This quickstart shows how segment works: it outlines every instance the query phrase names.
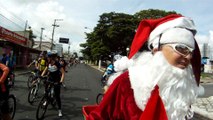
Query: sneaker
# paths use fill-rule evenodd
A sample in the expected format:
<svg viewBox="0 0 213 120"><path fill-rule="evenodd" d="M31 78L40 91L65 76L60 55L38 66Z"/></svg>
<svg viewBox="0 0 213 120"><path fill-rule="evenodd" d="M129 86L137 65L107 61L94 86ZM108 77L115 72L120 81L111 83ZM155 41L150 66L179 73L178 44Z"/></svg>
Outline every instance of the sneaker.
<svg viewBox="0 0 213 120"><path fill-rule="evenodd" d="M46 106L47 102L46 100L43 104L43 106Z"/></svg>
<svg viewBox="0 0 213 120"><path fill-rule="evenodd" d="M62 117L62 111L60 110L58 110L58 116L61 117Z"/></svg>

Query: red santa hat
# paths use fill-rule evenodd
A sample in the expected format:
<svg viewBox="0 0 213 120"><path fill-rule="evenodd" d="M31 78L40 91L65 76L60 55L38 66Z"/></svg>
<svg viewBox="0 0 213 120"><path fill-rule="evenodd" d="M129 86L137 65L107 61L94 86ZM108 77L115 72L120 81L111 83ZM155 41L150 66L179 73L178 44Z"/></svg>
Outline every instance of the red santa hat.
<svg viewBox="0 0 213 120"><path fill-rule="evenodd" d="M138 28L134 38L131 46L129 55L129 59L133 57L140 49L144 44L146 42L148 42L148 46L149 48L152 44L153 47L158 47L159 43L159 39L161 43L162 42L166 43L170 42L174 42L183 43L193 48L194 48L193 57L191 60L191 63L195 77L198 87L200 82L201 64L201 58L199 48L194 36L196 34L196 30L193 22L190 18L184 17L180 15L174 14L161 18L159 19L153 19L145 20L141 21ZM175 34L180 30L178 29L170 30L174 28L184 28L184 30L192 31L189 33L193 34L193 37L189 37L190 35L185 34L183 30L182 32L187 37L180 37L176 39L173 41L171 41L175 39L163 39L168 37L172 38L175 38L179 36ZM168 36L164 37L163 37L164 32ZM162 37L162 41L161 41L161 37Z"/></svg>

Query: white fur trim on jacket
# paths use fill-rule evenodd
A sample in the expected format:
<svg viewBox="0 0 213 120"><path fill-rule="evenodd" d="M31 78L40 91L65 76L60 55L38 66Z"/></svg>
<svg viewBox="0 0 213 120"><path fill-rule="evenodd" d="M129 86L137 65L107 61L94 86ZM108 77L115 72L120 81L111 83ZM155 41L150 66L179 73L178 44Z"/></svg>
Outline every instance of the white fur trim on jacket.
<svg viewBox="0 0 213 120"><path fill-rule="evenodd" d="M129 59L125 56L120 59L114 62L114 70L117 72L123 71L128 69L127 68L133 64L133 60Z"/></svg>
<svg viewBox="0 0 213 120"><path fill-rule="evenodd" d="M152 59L153 57L152 53L151 52L142 53L142 54L134 60L134 65L129 68L129 76L132 89L133 89L134 97L136 104L142 111L144 110L154 88L157 84L159 79L166 74L164 72L166 70L160 66L168 64L168 63L161 62L161 63L156 62L159 59ZM150 68L150 65L155 66L155 68L161 68L162 71L164 71L159 73L159 74L152 75L149 73L158 73L159 71L159 69L154 69ZM156 53L155 57L157 54L158 56L162 53ZM156 60L155 63L153 60ZM165 58L160 58L163 59Z"/></svg>
<svg viewBox="0 0 213 120"><path fill-rule="evenodd" d="M111 75L110 76L107 82L107 85L110 86L116 78L129 68L132 64L133 66L133 60L129 59L125 56L122 57L122 58L115 61L114 64L114 69L116 72Z"/></svg>

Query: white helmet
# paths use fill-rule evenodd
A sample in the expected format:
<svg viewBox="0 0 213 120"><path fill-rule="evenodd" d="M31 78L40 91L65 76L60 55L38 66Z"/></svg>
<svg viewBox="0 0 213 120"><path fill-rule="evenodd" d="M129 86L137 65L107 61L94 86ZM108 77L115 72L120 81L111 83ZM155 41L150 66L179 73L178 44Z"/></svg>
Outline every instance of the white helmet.
<svg viewBox="0 0 213 120"><path fill-rule="evenodd" d="M114 54L113 61L115 61L121 59L123 57L119 54L115 55Z"/></svg>
<svg viewBox="0 0 213 120"><path fill-rule="evenodd" d="M51 50L53 51L48 50L47 53L48 56L53 56L53 55L57 56L57 50Z"/></svg>

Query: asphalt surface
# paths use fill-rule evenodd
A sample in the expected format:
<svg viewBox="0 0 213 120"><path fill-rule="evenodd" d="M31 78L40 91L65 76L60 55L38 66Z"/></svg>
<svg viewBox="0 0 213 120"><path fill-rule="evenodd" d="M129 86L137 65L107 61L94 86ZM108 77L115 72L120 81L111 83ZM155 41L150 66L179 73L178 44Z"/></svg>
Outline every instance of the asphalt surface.
<svg viewBox="0 0 213 120"><path fill-rule="evenodd" d="M59 118L58 115L57 108L51 107L53 106L48 106L48 109L45 115L45 120L82 120L84 119L82 113L82 106L85 105L91 104L95 104L95 99L97 94L102 91L99 80L102 73L99 71L87 65L82 64L78 64L78 65L70 67L68 70L65 77L65 82L66 88L61 87L61 91L62 107L63 117ZM11 93L12 93L16 96L17 102L17 106L15 118L14 120L36 120L36 110L39 102L44 92L44 90L42 86L39 90L39 96L40 96L36 102L32 105L28 103L27 99L28 91L27 84L26 82L29 75L30 74L28 70L24 70L20 71L16 71L15 74L16 74L15 87L11 89Z"/></svg>

